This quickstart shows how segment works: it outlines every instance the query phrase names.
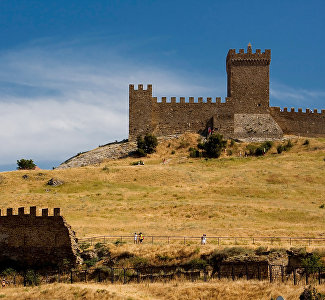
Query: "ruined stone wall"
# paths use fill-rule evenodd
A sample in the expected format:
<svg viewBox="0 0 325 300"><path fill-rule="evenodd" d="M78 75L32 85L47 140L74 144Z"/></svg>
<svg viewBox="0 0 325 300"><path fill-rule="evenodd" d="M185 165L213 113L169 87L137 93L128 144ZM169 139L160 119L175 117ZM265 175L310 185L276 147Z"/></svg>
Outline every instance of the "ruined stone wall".
<svg viewBox="0 0 325 300"><path fill-rule="evenodd" d="M30 268L43 268L49 266L59 267L63 262L63 260L69 261L74 266L78 261L77 253L78 249L76 238L74 233L71 228L60 214L60 209L55 207L53 216L48 216L48 209L42 209L42 216L37 216L36 207L30 207L30 213L26 215L23 207L18 209L18 215L13 215L13 208L7 208L7 216L0 216L0 264L2 268L9 266L19 269Z"/></svg>
<svg viewBox="0 0 325 300"><path fill-rule="evenodd" d="M269 275L269 263L265 261L260 262L260 261L237 262L230 261L232 262L222 262L220 266L219 272L219 276L221 277L225 277L229 278L233 277L237 278L260 279L267 279Z"/></svg>
<svg viewBox="0 0 325 300"><path fill-rule="evenodd" d="M321 136L325 136L325 110L322 110L320 114L317 110L311 111L308 108L304 113L300 107L296 112L293 107L289 112L287 108L282 109L281 111L279 107L270 107L270 113L274 119L280 126L284 134L288 134L314 137Z"/></svg>

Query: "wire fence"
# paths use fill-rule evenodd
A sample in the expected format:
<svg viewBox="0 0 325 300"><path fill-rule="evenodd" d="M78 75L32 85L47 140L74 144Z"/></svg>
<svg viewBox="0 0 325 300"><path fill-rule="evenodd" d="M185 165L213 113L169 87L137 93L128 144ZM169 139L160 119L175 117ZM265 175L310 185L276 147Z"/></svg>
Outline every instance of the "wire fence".
<svg viewBox="0 0 325 300"><path fill-rule="evenodd" d="M293 246L325 246L325 238L303 237L282 237L278 236L268 237L238 237L216 236L206 236L206 242L213 245L259 245L264 244L277 245L281 245L285 244ZM149 235L144 237L142 244L200 244L202 240L202 237L196 236L163 236ZM87 244L94 245L97 243L105 244L110 243L120 244L118 243L135 243L134 236L128 235L105 235L99 236L78 239L79 244Z"/></svg>
<svg viewBox="0 0 325 300"><path fill-rule="evenodd" d="M233 281L241 279L252 280L262 280L272 282L281 282L290 283L296 285L321 284L325 284L325 268L292 267L279 265L270 265L263 263L255 263L251 264L245 263L233 263L216 266L212 266L208 265L201 268L194 267L188 268L172 266L166 267L124 268L120 267L92 268L85 270L57 270L50 272L42 273L32 270L21 272L16 272L6 276L2 276L1 281L7 286L21 286L47 284L56 282L61 283L93 282L114 283L122 284L148 282L166 282L172 280L203 281L220 280L225 278Z"/></svg>

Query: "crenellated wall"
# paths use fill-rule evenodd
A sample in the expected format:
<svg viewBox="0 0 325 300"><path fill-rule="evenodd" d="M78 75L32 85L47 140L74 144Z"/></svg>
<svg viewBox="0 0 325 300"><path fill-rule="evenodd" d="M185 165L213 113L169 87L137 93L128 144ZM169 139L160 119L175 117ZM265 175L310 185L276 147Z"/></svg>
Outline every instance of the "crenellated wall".
<svg viewBox="0 0 325 300"><path fill-rule="evenodd" d="M77 264L79 259L77 255L78 249L77 241L74 233L71 228L60 214L60 208L54 208L53 215L49 215L47 208L42 210L41 215L37 215L37 209L34 205L30 210L29 214L25 213L24 207L18 208L18 214L14 214L12 208L8 208L6 215L1 215L0 209L0 261L1 269L10 266L18 269L33 268L43 268L49 266L59 267L64 261L69 261L71 265Z"/></svg>
<svg viewBox="0 0 325 300"><path fill-rule="evenodd" d="M188 132L202 133L208 126L213 127L214 123L217 124L217 120L227 118L231 121L232 117L233 106L231 98L226 98L224 103L219 96L213 99L209 97L205 99L201 97L196 98L192 97L187 98L183 97L178 98L174 97L168 98L163 96L159 101L157 97L152 97L152 86L148 84L147 89L143 89L143 85L138 85L137 91L132 84L129 87L130 102L129 123L129 139L133 140L139 135L151 132L159 136L163 135L178 134ZM219 122L219 130L225 134L228 134L233 131L232 121L227 123Z"/></svg>
<svg viewBox="0 0 325 300"><path fill-rule="evenodd" d="M298 108L298 112L293 108L290 109L290 112L286 107L281 110L279 107L270 107L270 113L274 119L280 126L284 134L288 134L315 137L325 135L325 110L321 110L319 113L316 109L314 110L307 109L303 112L302 108Z"/></svg>

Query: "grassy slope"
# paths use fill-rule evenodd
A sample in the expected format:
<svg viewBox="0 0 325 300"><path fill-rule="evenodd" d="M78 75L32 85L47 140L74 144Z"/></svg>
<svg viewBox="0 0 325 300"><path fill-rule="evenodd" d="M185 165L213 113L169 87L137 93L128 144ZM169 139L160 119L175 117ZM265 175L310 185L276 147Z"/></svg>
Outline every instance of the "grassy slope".
<svg viewBox="0 0 325 300"><path fill-rule="evenodd" d="M136 231L141 231L147 234L200 235L204 232L208 235L248 235L269 236L273 235L310 236L320 236L324 234L325 222L325 210L318 207L325 202L325 139L310 139L310 145L302 146L304 139L294 139L294 147L288 152L277 156L275 146L266 156L258 158L254 157L244 158L237 155L245 148L245 144L237 144L232 150L234 155L210 160L188 158L188 146L196 144L197 136L191 135L185 138L171 141L166 141L159 145L158 153L144 159L145 166L131 166L132 158L106 162L99 166L64 170L42 171L43 176L39 176L40 171L20 171L0 173L1 208L37 205L41 207L61 207L62 212L79 237L103 234L131 234ZM66 181L61 187L50 187L45 184L52 176ZM167 158L167 163L163 166L161 158ZM23 179L22 174L29 174L29 179ZM172 155L172 149L177 153Z"/></svg>
<svg viewBox="0 0 325 300"><path fill-rule="evenodd" d="M298 299L303 290L303 286L296 286L289 284L275 283L271 284L264 281L247 281L243 280L235 281L218 280L210 282L187 282L177 281L166 283L159 283L129 284L125 285L119 284L75 284L71 285L67 284L59 284L43 285L38 287L18 288L7 288L1 290L0 297L6 299L104 299L206 299L222 299L226 300L239 299L274 299L281 294L286 300L294 300ZM324 293L325 289L323 285L316 287L318 291Z"/></svg>

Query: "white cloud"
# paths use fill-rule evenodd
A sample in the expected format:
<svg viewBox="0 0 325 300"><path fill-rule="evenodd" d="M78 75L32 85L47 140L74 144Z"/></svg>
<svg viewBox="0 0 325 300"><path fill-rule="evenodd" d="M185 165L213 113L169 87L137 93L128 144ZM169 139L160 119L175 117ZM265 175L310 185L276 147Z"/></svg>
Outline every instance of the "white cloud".
<svg viewBox="0 0 325 300"><path fill-rule="evenodd" d="M159 96L218 96L222 91L222 83L213 86L212 80L206 84L202 84L190 74L182 74L152 66L140 66L125 60L112 52L95 60L92 52L91 59L84 55L80 55L76 48L74 55L72 50L66 51L48 46L44 49L38 45L27 48L0 54L0 165L10 164L21 158L31 158L35 161L57 160L62 161L79 152L88 150L111 141L127 138L128 132L128 83L152 83L154 87L154 93Z"/></svg>
<svg viewBox="0 0 325 300"><path fill-rule="evenodd" d="M325 101L325 91L309 90L301 88L296 88L275 82L271 82L270 93L270 97L275 99L276 105L280 105L282 107L287 107L312 108L323 109L325 106L324 99ZM274 106L274 102L273 104L271 100L271 105Z"/></svg>

